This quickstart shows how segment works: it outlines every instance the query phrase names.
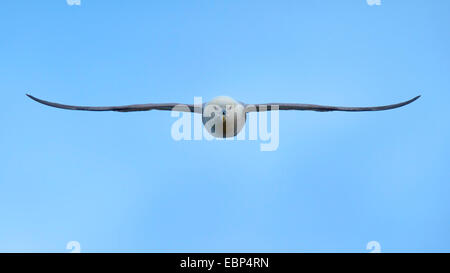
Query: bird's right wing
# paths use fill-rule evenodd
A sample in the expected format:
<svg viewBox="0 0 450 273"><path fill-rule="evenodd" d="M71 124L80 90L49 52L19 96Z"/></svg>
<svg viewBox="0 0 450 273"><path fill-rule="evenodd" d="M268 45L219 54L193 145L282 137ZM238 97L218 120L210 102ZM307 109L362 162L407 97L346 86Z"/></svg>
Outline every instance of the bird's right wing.
<svg viewBox="0 0 450 273"><path fill-rule="evenodd" d="M62 109L73 110L96 111L108 111L129 112L138 111L161 110L187 112L195 112L194 105L190 104L168 103L159 103L139 104L119 106L79 106L69 105L52 102L46 101L32 96L27 94L28 97L40 103L45 105Z"/></svg>

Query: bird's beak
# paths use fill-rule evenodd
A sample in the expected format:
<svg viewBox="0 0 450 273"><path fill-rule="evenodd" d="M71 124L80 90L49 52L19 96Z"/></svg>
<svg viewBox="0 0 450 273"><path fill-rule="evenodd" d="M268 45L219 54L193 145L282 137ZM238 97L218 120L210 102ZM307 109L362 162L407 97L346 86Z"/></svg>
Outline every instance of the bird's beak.
<svg viewBox="0 0 450 273"><path fill-rule="evenodd" d="M226 118L223 114L222 118L224 123L226 122Z"/></svg>

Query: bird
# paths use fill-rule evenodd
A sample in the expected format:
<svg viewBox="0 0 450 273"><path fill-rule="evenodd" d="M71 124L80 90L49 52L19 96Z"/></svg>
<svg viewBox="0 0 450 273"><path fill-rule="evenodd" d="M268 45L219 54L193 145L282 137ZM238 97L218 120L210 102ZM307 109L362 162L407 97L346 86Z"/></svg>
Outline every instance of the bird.
<svg viewBox="0 0 450 273"><path fill-rule="evenodd" d="M295 110L325 112L336 111L354 112L373 111L380 111L398 108L409 104L421 97L420 95L406 101L394 104L380 106L362 107L346 107L296 103L278 103L248 104L238 101L228 96L219 96L206 103L199 105L175 103L156 103L138 104L118 106L79 106L63 104L48 101L37 98L29 94L25 94L30 98L35 101L45 105L57 108L71 110L94 111L106 111L127 112L157 110L188 112L202 114L202 121L208 133L217 138L228 138L236 136L244 127L247 117L247 113L277 110Z"/></svg>

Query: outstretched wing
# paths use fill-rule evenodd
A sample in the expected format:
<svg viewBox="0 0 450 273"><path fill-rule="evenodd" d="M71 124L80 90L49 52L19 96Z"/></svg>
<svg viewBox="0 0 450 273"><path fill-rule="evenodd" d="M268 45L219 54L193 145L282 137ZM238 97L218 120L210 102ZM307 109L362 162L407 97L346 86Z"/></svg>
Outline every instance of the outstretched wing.
<svg viewBox="0 0 450 273"><path fill-rule="evenodd" d="M255 104L254 105L248 104L246 106L246 112L254 112L276 110L271 108L278 106L278 110L306 110L323 112L332 111L346 111L350 112L367 111L380 111L393 109L401 107L411 103L419 98L421 96L417 96L409 100L395 104L387 105L383 106L365 107L351 107L331 106L308 104L284 103L277 103Z"/></svg>
<svg viewBox="0 0 450 273"><path fill-rule="evenodd" d="M119 106L78 106L61 104L53 102L46 101L32 96L28 94L25 94L30 98L38 102L48 106L64 109L73 110L96 111L109 111L128 112L139 111L160 110L164 110L171 111L171 110L183 112L194 112L194 105L189 104L169 103L159 103L139 104Z"/></svg>

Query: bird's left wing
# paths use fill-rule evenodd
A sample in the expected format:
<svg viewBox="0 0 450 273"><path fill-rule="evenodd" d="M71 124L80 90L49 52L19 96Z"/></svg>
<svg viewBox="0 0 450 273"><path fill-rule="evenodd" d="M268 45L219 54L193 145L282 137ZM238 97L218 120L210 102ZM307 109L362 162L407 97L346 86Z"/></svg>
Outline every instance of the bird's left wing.
<svg viewBox="0 0 450 273"><path fill-rule="evenodd" d="M278 106L278 110L306 110L323 112L332 111L346 111L350 112L367 111L380 111L393 109L401 107L411 103L418 99L421 96L417 96L409 100L395 104L381 106L365 107L353 107L331 106L320 105L308 104L286 103L276 103L256 104L252 105L250 104L246 104L246 112L255 112L275 110Z"/></svg>
<svg viewBox="0 0 450 273"><path fill-rule="evenodd" d="M168 103L159 103L139 104L119 106L79 106L69 105L52 102L46 101L32 96L27 94L28 97L42 104L53 107L70 110L98 111L106 111L129 112L138 111L161 110L187 112L195 112L194 105L190 104Z"/></svg>

